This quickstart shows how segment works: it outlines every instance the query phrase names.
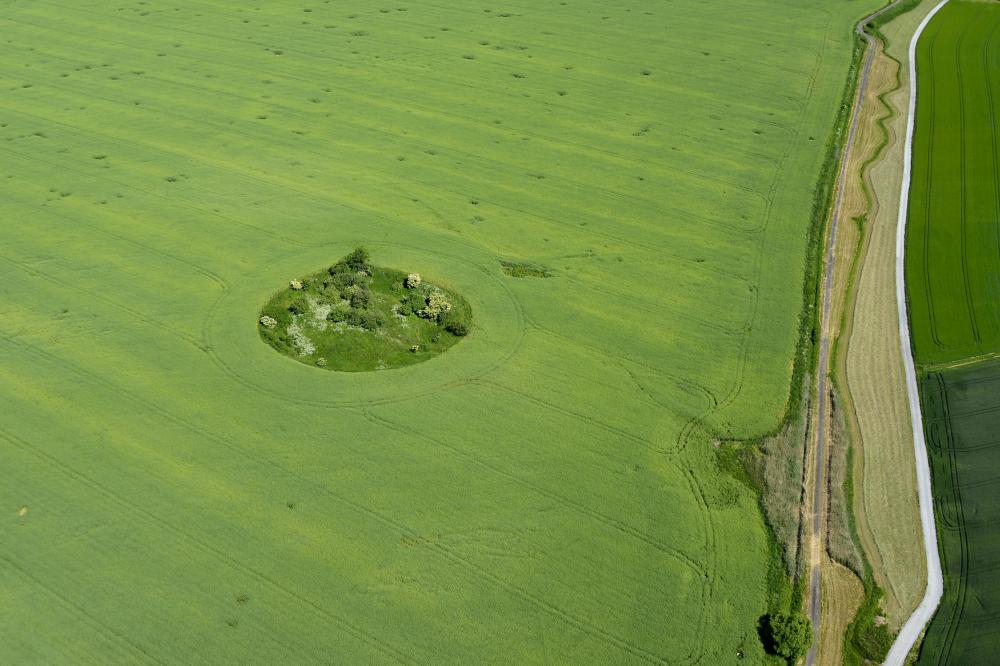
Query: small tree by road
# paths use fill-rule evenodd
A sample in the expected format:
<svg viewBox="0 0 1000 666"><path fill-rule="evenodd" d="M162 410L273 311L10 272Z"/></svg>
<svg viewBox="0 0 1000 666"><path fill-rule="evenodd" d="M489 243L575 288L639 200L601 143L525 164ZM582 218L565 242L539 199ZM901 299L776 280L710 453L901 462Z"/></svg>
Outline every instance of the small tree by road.
<svg viewBox="0 0 1000 666"><path fill-rule="evenodd" d="M810 619L800 612L788 614L774 614L767 617L764 623L763 631L766 649L771 652L787 659L789 663L794 663L808 652L813 640L813 633Z"/></svg>

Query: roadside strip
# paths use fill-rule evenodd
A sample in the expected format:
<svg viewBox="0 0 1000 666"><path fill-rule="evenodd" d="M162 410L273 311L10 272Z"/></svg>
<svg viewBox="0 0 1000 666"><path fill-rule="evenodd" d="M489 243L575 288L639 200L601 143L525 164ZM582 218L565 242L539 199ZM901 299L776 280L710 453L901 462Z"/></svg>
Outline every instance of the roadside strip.
<svg viewBox="0 0 1000 666"><path fill-rule="evenodd" d="M910 87L904 153L903 175L897 224L896 251L896 291L899 328L915 452L919 509L927 566L928 581L923 599L899 632L884 662L887 666L901 666L939 605L943 592L943 578L939 554L934 513L930 468L925 442L922 416L908 321L904 269L906 225L912 162L912 142L914 129L917 87L916 72L916 47L920 36L931 19L949 0L941 0L920 23L909 44L909 67Z"/></svg>

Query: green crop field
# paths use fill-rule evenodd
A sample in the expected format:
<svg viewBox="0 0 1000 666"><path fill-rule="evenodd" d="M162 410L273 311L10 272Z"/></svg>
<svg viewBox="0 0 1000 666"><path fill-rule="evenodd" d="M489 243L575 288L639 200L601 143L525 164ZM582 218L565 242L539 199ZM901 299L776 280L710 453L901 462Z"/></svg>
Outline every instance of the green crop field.
<svg viewBox="0 0 1000 666"><path fill-rule="evenodd" d="M991 2L954 1L947 4L928 26L918 45L918 100L916 114L906 264L915 352L920 363L942 363L1000 350L1000 202L1000 6Z"/></svg>
<svg viewBox="0 0 1000 666"><path fill-rule="evenodd" d="M778 426L789 394L814 193L851 60L853 23L873 2L743 0L730 4L519 0L502 4L430 1L368 2L64 2L0 0L0 607L0 663L699 663L762 662L756 622L768 607L773 556L755 495L718 466L713 441L759 435ZM257 335L261 307L291 280L324 268L360 244L386 269L415 271L465 297L474 316L468 337L427 362L388 371L341 373L279 355Z"/></svg>
<svg viewBox="0 0 1000 666"><path fill-rule="evenodd" d="M937 524L945 587L943 600L927 631L919 658L920 664L975 664L995 662L1000 639L997 628L1000 617L1000 537L996 497L1000 476L1000 442L997 437L1000 408L1000 361L988 359L1000 350L1000 119L1000 4L951 0L929 23L917 47L917 107L907 239L906 273L915 359L925 370L920 379L924 424L931 464Z"/></svg>
<svg viewBox="0 0 1000 666"><path fill-rule="evenodd" d="M945 596L928 630L920 655L921 664L984 664L993 662L1000 644L1000 587L997 583L1000 570L1000 533L997 529L1000 507L996 501L1000 478L1000 441L996 440L1000 415L1000 361L990 361L930 374L923 380L921 393L935 488L936 510L945 583Z"/></svg>

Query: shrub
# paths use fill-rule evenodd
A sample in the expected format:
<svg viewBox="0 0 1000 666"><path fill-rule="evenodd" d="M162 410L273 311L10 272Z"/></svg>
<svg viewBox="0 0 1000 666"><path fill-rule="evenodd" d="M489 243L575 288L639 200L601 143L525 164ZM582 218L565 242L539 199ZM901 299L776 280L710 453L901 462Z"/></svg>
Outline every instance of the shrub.
<svg viewBox="0 0 1000 666"><path fill-rule="evenodd" d="M350 267L353 271L357 272L361 271L368 272L369 266L368 268L369 253L364 247L358 247L345 257L342 261Z"/></svg>
<svg viewBox="0 0 1000 666"><path fill-rule="evenodd" d="M884 593L877 585L873 585L862 605L857 612L854 620L848 628L848 635L850 643L863 658L872 662L881 663L885 658L892 644L893 636L887 625L879 619L881 611L880 602Z"/></svg>
<svg viewBox="0 0 1000 666"><path fill-rule="evenodd" d="M767 646L776 654L785 658L793 663L808 651L812 643L813 633L810 619L800 612L795 612L790 614L775 614L768 617L766 621L766 638L771 645Z"/></svg>
<svg viewBox="0 0 1000 666"><path fill-rule="evenodd" d="M331 276L341 274L351 274L356 273L343 259L329 268L328 271Z"/></svg>
<svg viewBox="0 0 1000 666"><path fill-rule="evenodd" d="M443 292L436 289L426 298L426 306L417 313L428 319L437 319L448 312L452 309L452 305Z"/></svg>
<svg viewBox="0 0 1000 666"><path fill-rule="evenodd" d="M291 323L291 314L286 308L273 303L270 303L261 310L261 317L265 316L275 320L277 327L283 327Z"/></svg>
<svg viewBox="0 0 1000 666"><path fill-rule="evenodd" d="M366 311L361 314L360 321L361 327L369 331L373 331L381 327L384 323L382 315L373 311Z"/></svg>
<svg viewBox="0 0 1000 666"><path fill-rule="evenodd" d="M293 290L299 291L303 290L304 286L301 280L291 280L289 284L289 288Z"/></svg>
<svg viewBox="0 0 1000 666"><path fill-rule="evenodd" d="M345 312L344 319L343 321L347 324L351 326L363 327L363 317L365 313L363 310L351 309Z"/></svg>
<svg viewBox="0 0 1000 666"><path fill-rule="evenodd" d="M404 282L404 286L409 289L414 289L420 286L422 280L420 275L417 273L409 273Z"/></svg>
<svg viewBox="0 0 1000 666"><path fill-rule="evenodd" d="M870 624L857 634L854 642L866 658L874 662L881 662L887 655L892 645L894 638L887 625L883 624Z"/></svg>
<svg viewBox="0 0 1000 666"><path fill-rule="evenodd" d="M462 338L468 334L468 325L460 319L455 318L453 319L449 319L445 324L445 329L454 335Z"/></svg>
<svg viewBox="0 0 1000 666"><path fill-rule="evenodd" d="M300 296L292 301L288 306L288 311L294 314L302 315L309 311L309 301L304 297Z"/></svg>
<svg viewBox="0 0 1000 666"><path fill-rule="evenodd" d="M327 319L332 322L337 323L343 322L347 320L349 311L345 310L341 308L332 308L327 317Z"/></svg>
<svg viewBox="0 0 1000 666"><path fill-rule="evenodd" d="M324 286L328 288L331 286L339 291L342 291L359 283L360 279L356 272L351 271L333 273L330 278L324 280Z"/></svg>
<svg viewBox="0 0 1000 666"><path fill-rule="evenodd" d="M262 315L259 320L259 323L266 328L274 328L278 323L276 319L266 315Z"/></svg>
<svg viewBox="0 0 1000 666"><path fill-rule="evenodd" d="M423 294L416 292L410 292L407 296L402 299L398 308L398 312L405 316L417 313L426 306L426 299Z"/></svg>
<svg viewBox="0 0 1000 666"><path fill-rule="evenodd" d="M371 301L371 293L366 284L360 283L350 296L350 304L353 309L366 309L369 305Z"/></svg>

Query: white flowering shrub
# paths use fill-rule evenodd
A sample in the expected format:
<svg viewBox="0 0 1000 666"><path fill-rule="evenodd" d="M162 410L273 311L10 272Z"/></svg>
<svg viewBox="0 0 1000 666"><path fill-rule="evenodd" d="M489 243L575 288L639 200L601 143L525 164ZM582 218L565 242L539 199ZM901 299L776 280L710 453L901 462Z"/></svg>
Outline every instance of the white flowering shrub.
<svg viewBox="0 0 1000 666"><path fill-rule="evenodd" d="M303 289L303 283L299 280L291 280L289 284L290 289L298 291Z"/></svg>
<svg viewBox="0 0 1000 666"><path fill-rule="evenodd" d="M273 328L278 324L277 320L269 316L265 315L260 317L259 321L261 325L268 329Z"/></svg>
<svg viewBox="0 0 1000 666"><path fill-rule="evenodd" d="M419 287L422 281L420 274L416 273L411 273L407 275L403 285L407 288L412 289Z"/></svg>
<svg viewBox="0 0 1000 666"><path fill-rule="evenodd" d="M424 309L420 311L420 315L429 319L435 319L442 315L451 311L452 305L443 292L436 289L427 297L426 305Z"/></svg>

